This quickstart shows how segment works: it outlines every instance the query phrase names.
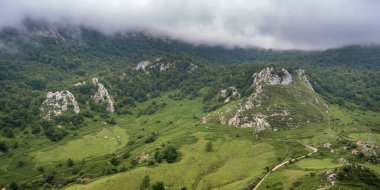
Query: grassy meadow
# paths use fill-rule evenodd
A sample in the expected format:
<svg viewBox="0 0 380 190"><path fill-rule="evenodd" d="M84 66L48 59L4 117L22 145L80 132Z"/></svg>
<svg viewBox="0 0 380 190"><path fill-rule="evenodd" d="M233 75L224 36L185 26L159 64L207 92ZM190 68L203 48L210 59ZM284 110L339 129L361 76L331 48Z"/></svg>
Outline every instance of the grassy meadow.
<svg viewBox="0 0 380 190"><path fill-rule="evenodd" d="M149 176L151 185L159 181L164 182L167 189L180 189L184 187L188 189L242 189L266 174L266 168L270 168L283 161L307 154L310 150L301 144L306 144L318 148L320 153L288 165L272 173L263 183L259 189L282 189L299 188L293 184L302 179L310 182L310 187L320 187L320 181L311 176L322 174L329 170L343 165L336 162L338 156L322 148L324 143L331 142L334 146L340 139L355 140L365 138L368 130L380 119L372 113L364 112L358 113L331 106L328 112L332 120L325 123L310 123L296 129L284 130L275 132L269 131L261 133L259 140L253 137L251 128L236 129L210 121L206 124L201 123L202 117L206 115L202 110L202 100L198 98L185 98L181 100L174 100L168 97L168 93L152 99L138 105L130 110L135 114L129 115L111 115L116 121L115 125L104 124L101 118L88 121L86 126L78 130L76 135L69 136L58 143L53 143L41 137L31 139L27 146L14 152L19 155L19 160L13 160L2 156L0 171L3 177L0 182L5 182L18 176L20 181L32 183L43 179L47 174L53 171L62 175L75 175L75 179L92 178L92 182L86 184L75 182L63 187L68 190L105 189L139 189L145 176ZM149 165L149 161L154 159L154 154L157 150L161 150L168 146L174 146L180 154L176 162L172 163L163 162L159 164ZM150 114L136 114L150 107L153 102L165 104ZM147 144L146 140L153 132L156 136L154 141ZM212 142L212 150L208 152L205 149L207 142ZM70 158L75 162L74 166L68 167L66 161ZM115 166L110 163L111 158L116 158L119 163ZM110 170L120 172L102 175L98 174ZM378 165L368 165L369 168L380 171ZM373 131L372 140L378 139L378 134ZM24 164L23 168L17 166L21 159ZM304 188L307 183L303 183L298 186ZM344 154L349 155L349 151L340 151ZM366 126L359 129L355 126ZM38 171L43 166L44 171Z"/></svg>

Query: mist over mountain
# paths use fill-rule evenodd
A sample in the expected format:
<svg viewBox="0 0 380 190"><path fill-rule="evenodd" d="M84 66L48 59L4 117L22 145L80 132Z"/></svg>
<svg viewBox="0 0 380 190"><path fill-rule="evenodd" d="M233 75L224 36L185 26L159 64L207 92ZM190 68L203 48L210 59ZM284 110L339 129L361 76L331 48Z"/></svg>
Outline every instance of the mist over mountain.
<svg viewBox="0 0 380 190"><path fill-rule="evenodd" d="M265 0L256 1L240 0L226 3L225 1L175 1L165 0L123 1L119 0L107 1L100 0L90 1L60 0L56 1L36 0L38 1L14 0L14 1L0 1L0 27L11 26L16 26L20 27L26 18L45 21L52 24L60 24L89 27L107 34L114 34L120 32L134 31L147 33L158 36L164 36L198 45L200 44L213 46L218 45L229 47L256 47L276 49L305 49L303 50L334 48L342 46L357 44L376 44L380 43L378 20L379 16L380 2L372 0L366 0L362 1L348 0L341 1L337 0L322 2L286 0L287 1Z"/></svg>

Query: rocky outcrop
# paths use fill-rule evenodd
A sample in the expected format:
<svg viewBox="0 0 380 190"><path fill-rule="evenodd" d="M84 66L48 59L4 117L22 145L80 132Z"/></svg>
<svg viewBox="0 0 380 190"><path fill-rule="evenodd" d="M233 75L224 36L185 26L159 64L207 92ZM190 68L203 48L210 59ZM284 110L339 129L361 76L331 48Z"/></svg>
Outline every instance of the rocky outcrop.
<svg viewBox="0 0 380 190"><path fill-rule="evenodd" d="M273 113L273 114L268 116L261 113L250 115L250 117L247 117L247 112L256 107L261 107L260 100L257 98L262 91L265 85L287 85L291 84L293 80L291 75L288 71L283 68L276 70L272 67L269 67L264 69L258 73L254 73L253 76L254 78L252 86L255 88L255 92L248 97L245 101L243 101L236 113L233 117L229 119L228 124L232 127L242 128L251 127L255 127L255 132L259 132L270 128L269 123L265 120L269 117L274 116L280 116L278 115L285 116L290 115L289 111L283 110L280 112Z"/></svg>
<svg viewBox="0 0 380 190"><path fill-rule="evenodd" d="M150 66L151 64L151 62L149 61L142 61L135 66L137 67L134 67L134 70L141 70L146 71L147 66Z"/></svg>
<svg viewBox="0 0 380 190"><path fill-rule="evenodd" d="M86 85L86 81L81 81L83 82L78 82L73 85L76 87L77 87L81 86Z"/></svg>
<svg viewBox="0 0 380 190"><path fill-rule="evenodd" d="M79 113L80 111L79 105L75 99L74 95L69 91L58 91L54 92L48 92L46 98L42 104L40 108L41 114L42 117L47 120L51 120L53 118L51 117L56 117L61 115L66 111L71 108L75 113Z"/></svg>
<svg viewBox="0 0 380 190"><path fill-rule="evenodd" d="M65 43L66 41L66 40L59 32L52 30L42 30L44 31L40 30L42 31L35 32L36 35L46 39L53 40L57 44Z"/></svg>
<svg viewBox="0 0 380 190"><path fill-rule="evenodd" d="M98 88L97 92L93 95L95 102L100 103L105 103L107 107L108 108L106 108L108 112L114 112L114 107L113 102L107 90L102 83L100 83L97 77L93 77L92 80L93 85L98 87Z"/></svg>
<svg viewBox="0 0 380 190"><path fill-rule="evenodd" d="M143 71L148 74L150 69L159 69L160 72L163 72L175 67L181 61L164 61L163 59L159 58L152 61L142 61L137 64L133 69L139 71ZM187 63L188 65L188 71L191 72L197 69L199 67L195 64L191 63Z"/></svg>
<svg viewBox="0 0 380 190"><path fill-rule="evenodd" d="M305 71L301 69L297 69L296 72L303 85L304 85L308 88L314 92L314 90L310 82L309 81L308 77L305 73Z"/></svg>
<svg viewBox="0 0 380 190"><path fill-rule="evenodd" d="M230 102L231 98L235 97L239 97L241 96L236 87L234 86L230 86L230 87L220 90L219 94L218 95L219 98L223 98L224 99L224 103L226 103Z"/></svg>
<svg viewBox="0 0 380 190"><path fill-rule="evenodd" d="M269 116L263 115L257 115L254 117L255 131L256 132L258 132L263 131L269 128L270 126L266 119Z"/></svg>
<svg viewBox="0 0 380 190"><path fill-rule="evenodd" d="M315 122L325 121L326 117L324 114L327 107L324 106L324 101L318 97L312 88L303 70L297 70L292 74L283 68L279 68L267 67L259 72L252 74L253 81L249 90L253 92L247 97L239 101L227 105L223 108L207 116L215 118L217 122L237 128L254 128L253 132L256 133L266 130L271 130L275 131L279 130L296 128L303 123L309 123L310 118ZM240 96L237 89L233 87L229 87L220 91L217 96L226 102L230 102L229 98L235 96Z"/></svg>
<svg viewBox="0 0 380 190"><path fill-rule="evenodd" d="M253 75L254 79L254 83L256 86L261 84L262 83L268 84L271 85L278 85L276 84L289 85L292 81L292 77L289 73L288 71L283 68L280 69L276 71L273 67L268 67L259 72L258 74L254 73Z"/></svg>

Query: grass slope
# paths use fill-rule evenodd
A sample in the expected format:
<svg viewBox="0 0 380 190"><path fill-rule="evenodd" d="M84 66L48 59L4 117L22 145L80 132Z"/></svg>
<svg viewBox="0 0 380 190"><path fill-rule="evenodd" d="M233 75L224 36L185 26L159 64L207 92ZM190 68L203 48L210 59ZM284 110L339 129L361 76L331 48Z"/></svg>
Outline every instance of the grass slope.
<svg viewBox="0 0 380 190"><path fill-rule="evenodd" d="M52 147L47 149L40 150L30 153L35 158L35 162L50 162L66 160L69 158L76 160L81 160L85 158L91 157L95 157L104 155L109 154L114 152L122 147L127 144L129 136L126 134L125 130L119 127L115 126L107 127L100 128L98 132L92 134L86 135L78 139L70 141L67 143L56 147Z"/></svg>

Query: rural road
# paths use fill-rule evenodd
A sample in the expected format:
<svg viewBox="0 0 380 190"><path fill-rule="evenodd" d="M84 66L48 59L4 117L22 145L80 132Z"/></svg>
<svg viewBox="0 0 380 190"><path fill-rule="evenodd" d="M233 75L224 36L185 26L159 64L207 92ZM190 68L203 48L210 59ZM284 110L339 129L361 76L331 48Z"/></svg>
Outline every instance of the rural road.
<svg viewBox="0 0 380 190"><path fill-rule="evenodd" d="M288 161L283 162L277 165L270 170L257 184L253 189L253 190L257 190L263 181L274 171L288 163L289 163L289 159ZM311 152L306 155L305 155L295 158L297 160L305 158L307 156L309 156L317 152L319 150L317 149L305 144L302 144L308 148L312 149L314 151L312 152Z"/></svg>

